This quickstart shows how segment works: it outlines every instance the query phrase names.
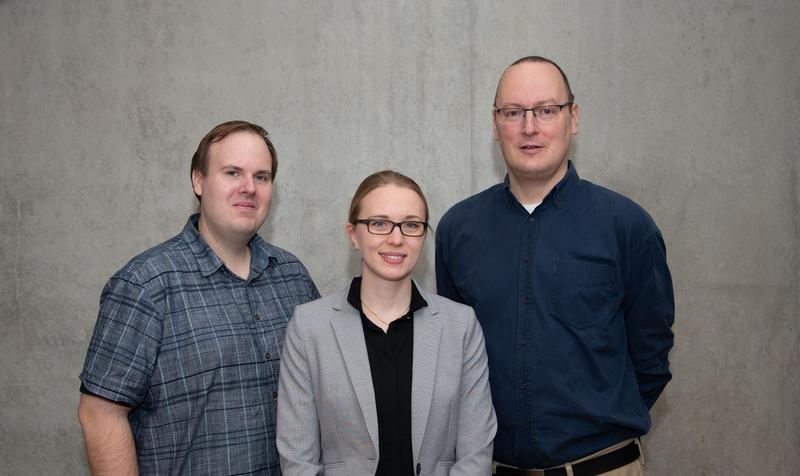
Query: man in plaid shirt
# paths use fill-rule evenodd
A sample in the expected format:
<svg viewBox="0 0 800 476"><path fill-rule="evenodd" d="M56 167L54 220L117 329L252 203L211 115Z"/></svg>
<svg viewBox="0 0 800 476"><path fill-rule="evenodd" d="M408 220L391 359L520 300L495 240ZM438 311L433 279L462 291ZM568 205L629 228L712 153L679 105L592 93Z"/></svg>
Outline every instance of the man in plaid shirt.
<svg viewBox="0 0 800 476"><path fill-rule="evenodd" d="M243 474L280 475L279 461L275 446L275 419L280 351L286 325L297 305L320 297L305 267L294 255L262 240L257 234L269 211L278 156L264 128L240 120L220 124L204 137L192 159L191 176L194 192L200 202L200 213L189 218L181 234L133 258L108 281L101 295L99 315L84 363L78 416L83 431L89 463L93 474Z"/></svg>

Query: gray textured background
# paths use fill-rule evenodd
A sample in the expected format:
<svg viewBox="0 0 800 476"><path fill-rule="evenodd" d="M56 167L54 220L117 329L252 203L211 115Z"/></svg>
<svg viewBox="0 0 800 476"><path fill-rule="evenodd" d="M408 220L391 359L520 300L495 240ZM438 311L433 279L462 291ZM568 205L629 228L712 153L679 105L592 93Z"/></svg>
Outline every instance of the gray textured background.
<svg viewBox="0 0 800 476"><path fill-rule="evenodd" d="M429 196L434 224L449 205L502 179L502 159L491 137L490 106L501 69L521 55L540 54L557 59L570 77L583 115L573 153L581 176L631 196L653 214L666 239L676 289L676 345L671 355L675 377L654 409L654 428L646 440L649 475L800 474L800 304L800 126L800 4L795 0L773 1L486 1L300 2L254 1L0 1L0 408L0 474L84 474L87 470L75 413L79 372L96 315L99 293L106 279L135 254L177 233L195 206L188 175L190 157L201 137L215 124L238 117L260 123L273 133L280 159L273 210L261 233L301 256L324 294L345 285L357 265L342 231L349 197L366 174L389 166L414 176ZM417 277L433 288L433 240L429 240Z"/></svg>

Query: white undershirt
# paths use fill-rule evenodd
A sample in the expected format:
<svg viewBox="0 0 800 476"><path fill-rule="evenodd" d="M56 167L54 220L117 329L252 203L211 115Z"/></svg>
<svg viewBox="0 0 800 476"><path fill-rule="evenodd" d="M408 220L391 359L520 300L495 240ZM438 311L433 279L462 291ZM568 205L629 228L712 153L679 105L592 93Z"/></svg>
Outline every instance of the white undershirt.
<svg viewBox="0 0 800 476"><path fill-rule="evenodd" d="M543 202L538 202L536 203L526 204L522 204L525 209L527 210L529 214L533 213L533 211Z"/></svg>

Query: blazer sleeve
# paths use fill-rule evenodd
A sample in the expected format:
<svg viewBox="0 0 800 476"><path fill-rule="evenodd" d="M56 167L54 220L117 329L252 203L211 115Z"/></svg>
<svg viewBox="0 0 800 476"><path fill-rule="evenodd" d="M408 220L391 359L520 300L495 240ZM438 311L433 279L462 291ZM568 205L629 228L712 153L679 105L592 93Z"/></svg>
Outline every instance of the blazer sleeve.
<svg viewBox="0 0 800 476"><path fill-rule="evenodd" d="M297 307L293 318L289 321L285 335L281 361L277 408L277 429L276 440L282 472L286 476L313 476L322 474L319 421L313 391L310 371L302 334L299 315L302 311Z"/></svg>
<svg viewBox="0 0 800 476"><path fill-rule="evenodd" d="M464 343L465 347L462 368L461 402L458 418L458 426L456 450L456 461L449 472L450 476L471 476L492 474L493 441L497 428L496 416L492 403L488 375L488 364L483 335L472 308L468 308L468 323Z"/></svg>

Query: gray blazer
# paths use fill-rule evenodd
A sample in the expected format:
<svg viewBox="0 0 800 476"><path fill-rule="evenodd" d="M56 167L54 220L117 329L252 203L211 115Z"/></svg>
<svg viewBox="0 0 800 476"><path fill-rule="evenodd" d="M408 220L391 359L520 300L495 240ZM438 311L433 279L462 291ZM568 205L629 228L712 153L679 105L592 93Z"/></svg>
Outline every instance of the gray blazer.
<svg viewBox="0 0 800 476"><path fill-rule="evenodd" d="M282 353L277 412L277 446L284 476L313 475L374 475L378 465L379 447L376 402L360 314L347 301L347 290L297 307L287 329ZM497 425L491 400L483 335L471 307L419 290L429 305L414 313L412 396L412 452L418 475L490 475L494 437Z"/></svg>

